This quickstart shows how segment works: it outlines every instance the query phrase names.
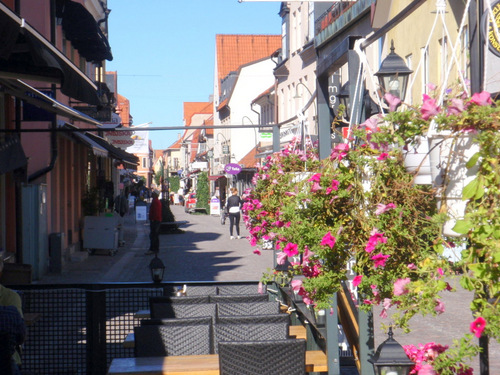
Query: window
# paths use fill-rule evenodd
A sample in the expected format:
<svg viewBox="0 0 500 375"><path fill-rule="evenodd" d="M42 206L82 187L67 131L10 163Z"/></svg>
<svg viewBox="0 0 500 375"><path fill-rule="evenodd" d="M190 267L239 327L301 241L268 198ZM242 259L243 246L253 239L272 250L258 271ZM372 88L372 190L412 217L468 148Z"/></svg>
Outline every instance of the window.
<svg viewBox="0 0 500 375"><path fill-rule="evenodd" d="M284 60L288 58L288 50L287 31L287 22L288 16L284 18L283 17L282 28L281 26L282 40L282 57Z"/></svg>
<svg viewBox="0 0 500 375"><path fill-rule="evenodd" d="M314 37L314 29L315 25L314 21L314 3L309 3L308 6L309 7L308 12L308 30L307 41L312 40Z"/></svg>
<svg viewBox="0 0 500 375"><path fill-rule="evenodd" d="M144 157L142 159L142 168L147 168L147 159L148 158Z"/></svg>

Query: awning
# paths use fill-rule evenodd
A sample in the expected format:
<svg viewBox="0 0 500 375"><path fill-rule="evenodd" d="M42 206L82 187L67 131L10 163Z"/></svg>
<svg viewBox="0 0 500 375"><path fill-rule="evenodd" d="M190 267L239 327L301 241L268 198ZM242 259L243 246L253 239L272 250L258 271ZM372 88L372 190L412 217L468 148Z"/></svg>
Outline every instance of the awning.
<svg viewBox="0 0 500 375"><path fill-rule="evenodd" d="M225 178L227 176L223 175L211 175L207 177L209 178L208 179L211 181L215 181L221 178Z"/></svg>
<svg viewBox="0 0 500 375"><path fill-rule="evenodd" d="M139 162L139 158L134 155L129 153L114 146L109 143L104 139L94 134L85 132L85 136L86 135L95 142L104 148L108 150L109 156L122 162L130 167L136 168Z"/></svg>
<svg viewBox="0 0 500 375"><path fill-rule="evenodd" d="M65 95L86 103L97 105L101 104L97 91L97 87L76 65L24 20L18 16L0 1L0 77L7 78L18 78L52 82L61 84L61 90Z"/></svg>
<svg viewBox="0 0 500 375"><path fill-rule="evenodd" d="M5 141L0 143L0 175L9 172L27 165L27 159L24 152L21 144L18 137L14 136L7 136Z"/></svg>
<svg viewBox="0 0 500 375"><path fill-rule="evenodd" d="M6 92L36 106L52 113L55 113L68 118L81 121L98 126L102 125L100 122L83 113L76 110L61 103L31 86L23 81L18 79L0 79L0 86L4 88Z"/></svg>
<svg viewBox="0 0 500 375"><path fill-rule="evenodd" d="M111 60L113 59L108 41L92 15L82 4L72 1L66 1L62 3L61 15L62 17L62 27L65 32L66 37L87 61L100 62L104 60Z"/></svg>
<svg viewBox="0 0 500 375"><path fill-rule="evenodd" d="M86 135L80 132L76 131L75 132L71 132L73 137L82 143L88 146L92 151L94 155L104 157L108 157L108 151L97 143L95 142ZM76 129L78 128L74 126L69 124L65 124L64 127L70 129Z"/></svg>

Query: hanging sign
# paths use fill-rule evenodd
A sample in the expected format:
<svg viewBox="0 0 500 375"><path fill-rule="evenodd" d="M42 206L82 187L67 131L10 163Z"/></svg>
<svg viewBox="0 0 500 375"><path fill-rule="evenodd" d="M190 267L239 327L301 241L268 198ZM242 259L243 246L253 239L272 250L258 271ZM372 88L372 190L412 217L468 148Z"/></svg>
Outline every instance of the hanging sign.
<svg viewBox="0 0 500 375"><path fill-rule="evenodd" d="M226 164L224 169L226 173L233 175L239 174L241 172L242 168L240 165L233 163L228 163L230 164Z"/></svg>

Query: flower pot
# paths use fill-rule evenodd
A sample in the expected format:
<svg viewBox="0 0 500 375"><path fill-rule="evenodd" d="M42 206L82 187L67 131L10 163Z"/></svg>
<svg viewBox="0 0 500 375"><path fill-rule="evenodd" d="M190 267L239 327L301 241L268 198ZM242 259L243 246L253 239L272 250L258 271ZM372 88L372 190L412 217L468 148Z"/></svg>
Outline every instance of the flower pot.
<svg viewBox="0 0 500 375"><path fill-rule="evenodd" d="M433 186L436 187L436 196L438 205L438 209L443 210L448 214L449 220L443 225L443 234L452 237L459 237L460 235L452 230L456 222L464 217L467 201L462 200L462 189L476 177L478 171L478 167L467 168L466 164L473 155L479 151L479 147L474 141L474 137L470 135L466 134L454 137L444 134L436 134L429 137L430 161Z"/></svg>
<svg viewBox="0 0 500 375"><path fill-rule="evenodd" d="M404 162L405 167L408 173L415 175L414 179L414 183L420 185L432 184L431 168L429 154L429 142L426 137L420 137L416 137L416 142L408 145L408 150L403 152Z"/></svg>

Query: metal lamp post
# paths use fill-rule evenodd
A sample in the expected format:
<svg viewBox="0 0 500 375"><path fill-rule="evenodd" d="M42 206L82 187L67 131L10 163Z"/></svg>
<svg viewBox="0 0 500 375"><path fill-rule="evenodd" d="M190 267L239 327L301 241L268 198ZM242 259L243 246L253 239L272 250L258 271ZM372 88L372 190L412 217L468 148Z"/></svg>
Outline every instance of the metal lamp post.
<svg viewBox="0 0 500 375"><path fill-rule="evenodd" d="M391 41L391 53L382 61L379 71L374 74L378 77L380 85L384 93L388 92L402 100L405 98L409 75L413 72L406 64L402 58L394 52L395 50L393 41Z"/></svg>
<svg viewBox="0 0 500 375"><path fill-rule="evenodd" d="M164 274L165 266L161 260L162 259L158 258L158 254L155 254L155 256L151 261L149 265L150 271L151 273L152 281L156 283L160 283L163 279Z"/></svg>
<svg viewBox="0 0 500 375"><path fill-rule="evenodd" d="M373 365L374 369L375 375L408 375L415 363L408 358L403 348L393 337L392 327L389 327L388 338L378 348L373 358L368 360Z"/></svg>

